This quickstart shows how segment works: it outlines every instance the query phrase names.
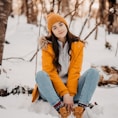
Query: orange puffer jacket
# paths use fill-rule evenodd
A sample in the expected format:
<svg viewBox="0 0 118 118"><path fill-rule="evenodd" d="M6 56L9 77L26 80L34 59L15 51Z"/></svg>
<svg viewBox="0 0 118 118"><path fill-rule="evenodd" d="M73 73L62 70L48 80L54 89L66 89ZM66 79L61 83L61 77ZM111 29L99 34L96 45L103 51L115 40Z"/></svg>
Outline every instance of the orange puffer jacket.
<svg viewBox="0 0 118 118"><path fill-rule="evenodd" d="M68 75L67 84L65 85L59 76L59 73L58 75L57 70L53 64L53 60L55 57L54 52L52 48L52 44L50 43L47 44L46 48L42 49L42 70L48 73L53 84L55 89L59 96L63 96L64 94L68 93L72 96L76 96L75 95L77 92L78 80L80 76L80 72L82 67L83 55L84 43L80 41L76 42L73 42L71 48L71 53L70 51L71 57L69 68ZM37 86L36 84L32 94L32 102L35 101L38 96L39 92L36 91L38 91Z"/></svg>

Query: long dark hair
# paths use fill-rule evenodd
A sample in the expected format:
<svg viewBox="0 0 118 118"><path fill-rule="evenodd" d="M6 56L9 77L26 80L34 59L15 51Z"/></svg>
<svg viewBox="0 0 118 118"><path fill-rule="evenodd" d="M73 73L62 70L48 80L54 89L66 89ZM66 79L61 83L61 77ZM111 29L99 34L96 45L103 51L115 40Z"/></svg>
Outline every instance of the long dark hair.
<svg viewBox="0 0 118 118"><path fill-rule="evenodd" d="M51 36L46 37L46 39L52 42L52 46L55 56L54 60L53 61L54 66L56 67L58 72L61 71L61 66L59 62L59 45L57 40L59 39L53 34L53 33L52 31ZM66 41L67 41L69 46L68 51L69 56L70 54L69 53L71 49L71 46L72 42L79 41L80 39L80 38L74 35L68 30L66 37Z"/></svg>

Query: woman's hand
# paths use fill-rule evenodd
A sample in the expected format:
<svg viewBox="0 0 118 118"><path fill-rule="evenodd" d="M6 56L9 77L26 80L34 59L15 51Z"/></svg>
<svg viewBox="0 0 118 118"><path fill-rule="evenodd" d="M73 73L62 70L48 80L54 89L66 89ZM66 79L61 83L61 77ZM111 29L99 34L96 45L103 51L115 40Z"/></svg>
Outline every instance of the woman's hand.
<svg viewBox="0 0 118 118"><path fill-rule="evenodd" d="M73 100L73 96L68 95L70 94L66 94L63 96L63 100L64 104L66 107L69 113L70 111L71 113L72 109L74 103Z"/></svg>

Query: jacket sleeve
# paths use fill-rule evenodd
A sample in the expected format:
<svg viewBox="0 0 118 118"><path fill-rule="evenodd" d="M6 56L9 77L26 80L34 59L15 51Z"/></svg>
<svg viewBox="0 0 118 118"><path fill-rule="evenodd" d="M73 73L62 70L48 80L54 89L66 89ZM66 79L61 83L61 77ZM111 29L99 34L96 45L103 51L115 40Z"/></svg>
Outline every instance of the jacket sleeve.
<svg viewBox="0 0 118 118"><path fill-rule="evenodd" d="M59 76L57 72L57 70L53 64L54 54L53 49L52 51L52 46L49 45L51 44L49 44L46 49L42 49L42 68L46 73L47 71L47 73L49 76L54 86L54 88L58 94L58 95L62 96L67 93L69 93L68 89L67 88L64 84L60 77Z"/></svg>
<svg viewBox="0 0 118 118"><path fill-rule="evenodd" d="M78 83L78 79L79 79L82 66L83 58L83 50L84 44L81 42L77 42L73 43L72 47L71 58L69 70L68 75L68 80L67 85L70 95L75 96L75 95L77 92Z"/></svg>
<svg viewBox="0 0 118 118"><path fill-rule="evenodd" d="M32 92L32 102L34 102L37 98L38 100L39 94L38 87L36 83L35 86Z"/></svg>

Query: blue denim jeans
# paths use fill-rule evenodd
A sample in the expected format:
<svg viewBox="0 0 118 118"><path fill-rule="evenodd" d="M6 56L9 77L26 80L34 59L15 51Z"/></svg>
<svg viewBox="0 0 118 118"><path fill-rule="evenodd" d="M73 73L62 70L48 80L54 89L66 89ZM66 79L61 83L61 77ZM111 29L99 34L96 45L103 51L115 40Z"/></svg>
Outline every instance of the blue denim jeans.
<svg viewBox="0 0 118 118"><path fill-rule="evenodd" d="M79 79L78 82L78 91L76 95L74 97L74 102L77 101L82 104L87 105L88 105L92 97L98 83L99 79L99 73L96 69L92 68L89 69L84 73L83 74ZM42 71L38 71L40 72L37 72L36 78L36 82L38 86L39 91L42 98L43 99L47 101L53 106L60 101L61 101L61 99L57 94L54 88L49 76L46 72Z"/></svg>

